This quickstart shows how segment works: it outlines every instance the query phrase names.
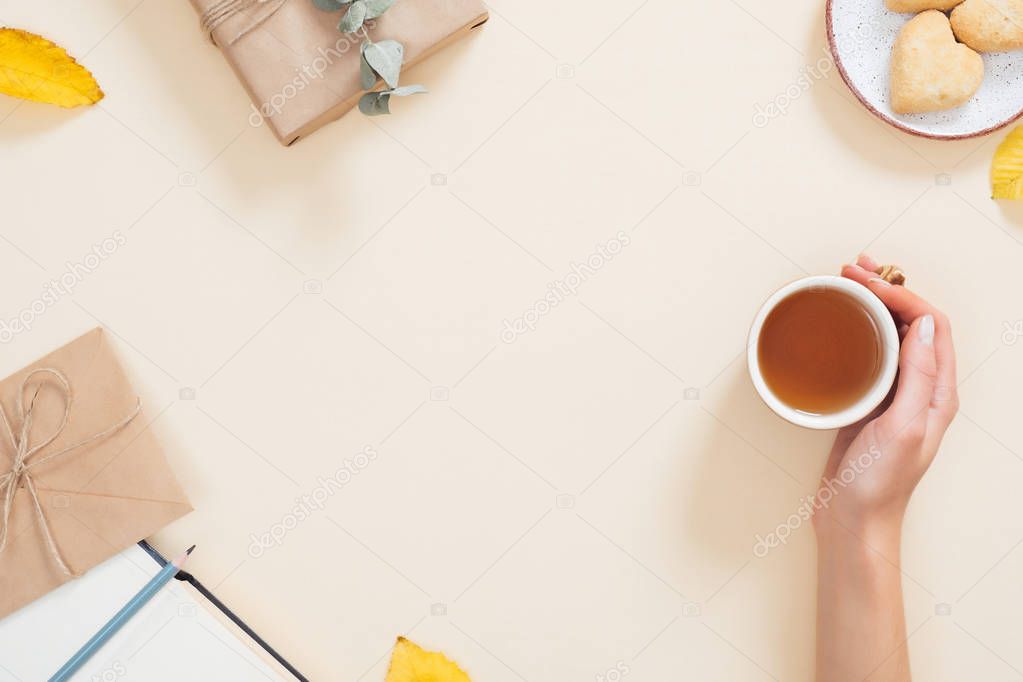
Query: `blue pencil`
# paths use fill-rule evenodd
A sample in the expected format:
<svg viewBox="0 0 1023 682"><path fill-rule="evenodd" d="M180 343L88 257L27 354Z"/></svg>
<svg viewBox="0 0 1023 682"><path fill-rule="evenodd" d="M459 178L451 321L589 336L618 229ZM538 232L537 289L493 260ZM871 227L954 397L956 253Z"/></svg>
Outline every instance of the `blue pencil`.
<svg viewBox="0 0 1023 682"><path fill-rule="evenodd" d="M71 675L78 670L127 622L171 580L194 549L194 544L179 558L166 564L162 570L157 574L130 600L50 678L49 682L63 682L70 679Z"/></svg>

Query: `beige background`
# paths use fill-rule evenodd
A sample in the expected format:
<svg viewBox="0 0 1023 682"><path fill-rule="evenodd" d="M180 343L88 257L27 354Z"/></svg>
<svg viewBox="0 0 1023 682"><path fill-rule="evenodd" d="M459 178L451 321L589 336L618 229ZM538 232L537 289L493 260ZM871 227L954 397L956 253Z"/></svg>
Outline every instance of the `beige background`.
<svg viewBox="0 0 1023 682"><path fill-rule="evenodd" d="M200 38L188 3L165 0L0 0L0 22L44 33L65 45L95 72L109 96L94 109L70 112L0 98L0 311L9 320L39 297L44 284L118 230L128 241L2 350L0 371L13 370L100 322L111 329L197 511L155 538L166 553L197 541L193 570L314 679L381 681L392 639L402 632L459 660L479 682L592 680L622 662L633 680L808 680L812 672L815 546L808 526L762 560L753 556L754 535L770 533L813 489L831 437L783 424L755 398L742 357L748 320L771 290L804 273L832 272L862 250L905 266L916 289L945 308L955 324L963 409L912 505L906 531L904 572L912 658L918 680L1015 680L1023 676L1020 624L1023 562L1023 421L1018 417L1023 348L1005 329L1023 318L1023 210L989 201L986 168L1001 135L942 144L897 134L863 112L825 59L822 0L491 2L492 19L482 32L406 75L433 93L396 103L392 118L346 117L289 150L247 123L250 104L220 55ZM517 318L619 229L632 243L513 344L501 343L502 320ZM283 522L300 496L368 445L380 456L260 558L249 556L250 537ZM774 102L787 113L755 123L754 112Z"/></svg>

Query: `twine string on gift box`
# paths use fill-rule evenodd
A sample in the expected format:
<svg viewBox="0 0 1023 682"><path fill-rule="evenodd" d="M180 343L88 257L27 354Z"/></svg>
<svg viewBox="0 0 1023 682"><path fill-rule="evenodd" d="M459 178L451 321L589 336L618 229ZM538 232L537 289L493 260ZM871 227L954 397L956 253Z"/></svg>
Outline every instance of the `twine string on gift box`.
<svg viewBox="0 0 1023 682"><path fill-rule="evenodd" d="M230 46L265 22L283 6L287 0L219 0L204 11L200 17L200 25L202 30L212 42L216 43L213 32L224 23L239 14L259 6L265 6L269 9L262 15L244 27L235 35L226 41L226 45Z"/></svg>
<svg viewBox="0 0 1023 682"><path fill-rule="evenodd" d="M63 374L54 368L36 368L26 375L19 389L16 404L16 418L21 423L17 435L1 404L0 420L14 451L12 469L0 477L0 489L3 493L3 508L0 520L0 553L6 548L11 514L16 491L22 486L26 489L30 497L45 540L52 558L66 576L78 576L66 563L53 536L40 501L31 470L49 461L67 455L88 445L107 438L125 427L141 413L141 402L137 401L136 406L130 415L104 430L89 437L33 460L34 456L55 441L70 422L72 394L69 382ZM55 380L62 394L64 405L64 412L60 423L51 434L38 443L30 444L30 434L35 406L42 384L37 385L25 410L24 397L30 380L35 376L44 374Z"/></svg>

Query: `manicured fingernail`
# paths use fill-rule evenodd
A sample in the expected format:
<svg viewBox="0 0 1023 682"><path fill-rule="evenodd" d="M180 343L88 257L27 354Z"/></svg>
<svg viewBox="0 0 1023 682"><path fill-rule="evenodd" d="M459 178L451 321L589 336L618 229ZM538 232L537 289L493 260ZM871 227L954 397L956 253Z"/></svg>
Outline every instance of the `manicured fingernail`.
<svg viewBox="0 0 1023 682"><path fill-rule="evenodd" d="M874 277L869 279L868 282L880 285L886 287L892 287L891 283L881 278Z"/></svg>
<svg viewBox="0 0 1023 682"><path fill-rule="evenodd" d="M927 314L921 319L918 330L919 338L924 344L929 346L933 344L935 329L934 317L931 314Z"/></svg>

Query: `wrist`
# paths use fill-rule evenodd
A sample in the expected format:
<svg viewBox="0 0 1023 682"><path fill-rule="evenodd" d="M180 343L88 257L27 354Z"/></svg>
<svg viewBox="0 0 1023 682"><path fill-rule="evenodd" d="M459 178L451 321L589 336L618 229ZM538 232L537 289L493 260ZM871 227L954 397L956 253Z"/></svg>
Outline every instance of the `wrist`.
<svg viewBox="0 0 1023 682"><path fill-rule="evenodd" d="M899 552L902 520L901 514L876 514L877 509L832 507L814 521L818 543L817 573L818 583L818 631L817 680L910 680L909 664L903 644L906 638L903 612L902 581Z"/></svg>
<svg viewBox="0 0 1023 682"><path fill-rule="evenodd" d="M867 550L880 554L892 563L898 563L900 552L903 514L896 510L886 513L839 515L835 509L823 510L814 516L814 527L818 543L819 552L838 553L848 554L862 550Z"/></svg>

